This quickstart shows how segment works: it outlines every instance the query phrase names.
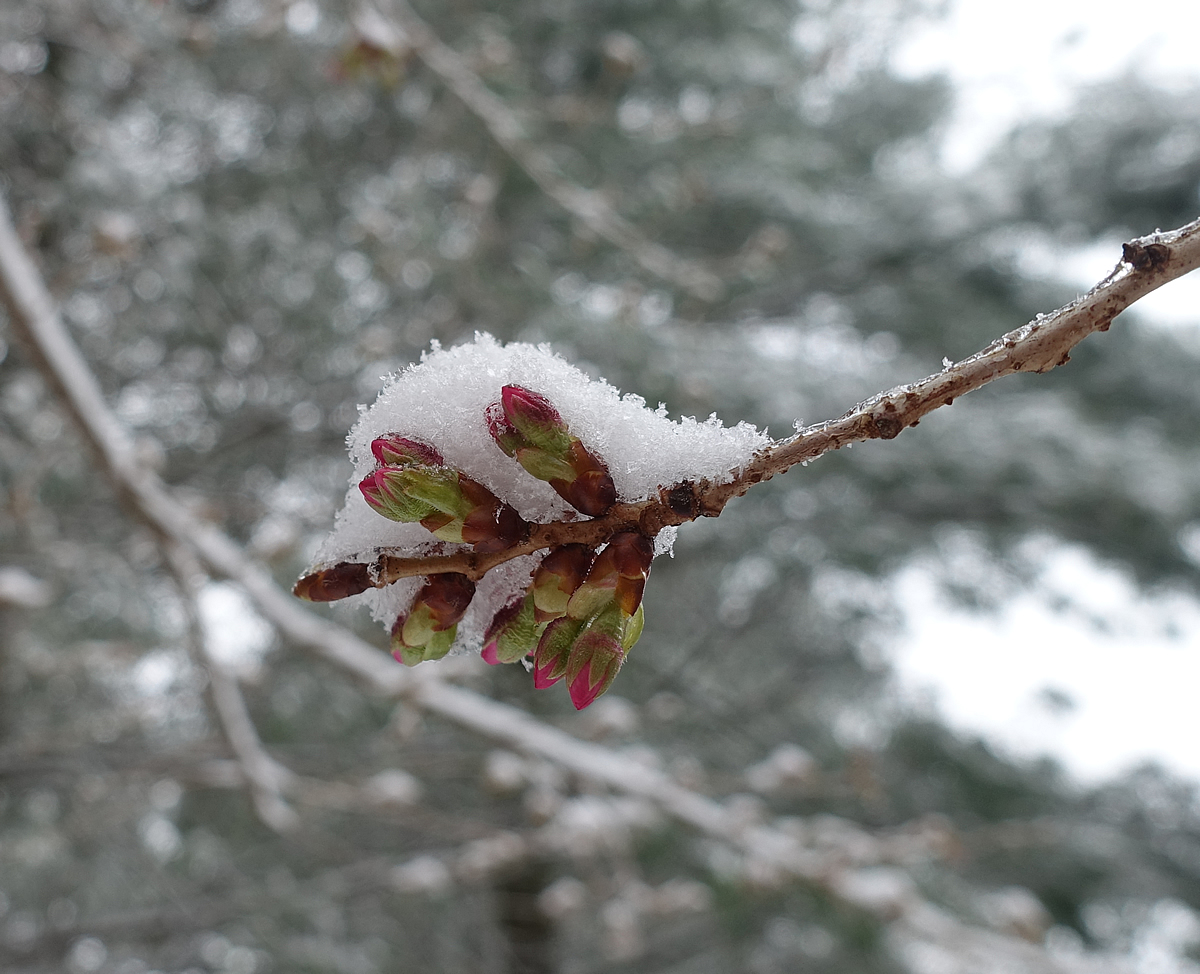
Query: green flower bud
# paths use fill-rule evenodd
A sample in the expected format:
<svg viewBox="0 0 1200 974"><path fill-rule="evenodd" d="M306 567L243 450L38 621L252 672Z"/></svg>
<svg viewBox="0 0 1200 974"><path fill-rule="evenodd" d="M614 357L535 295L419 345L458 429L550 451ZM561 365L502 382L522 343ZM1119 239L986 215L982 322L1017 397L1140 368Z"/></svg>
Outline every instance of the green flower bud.
<svg viewBox="0 0 1200 974"><path fill-rule="evenodd" d="M534 652L544 628L534 617L533 595L526 595L511 602L496 614L484 637L483 658L490 664L513 663Z"/></svg>
<svg viewBox="0 0 1200 974"><path fill-rule="evenodd" d="M443 658L455 640L457 624L465 613L475 592L475 584L467 576L457 573L443 573L431 576L418 592L408 613L399 617L392 628L391 639L393 654L396 659L410 666L426 660Z"/></svg>

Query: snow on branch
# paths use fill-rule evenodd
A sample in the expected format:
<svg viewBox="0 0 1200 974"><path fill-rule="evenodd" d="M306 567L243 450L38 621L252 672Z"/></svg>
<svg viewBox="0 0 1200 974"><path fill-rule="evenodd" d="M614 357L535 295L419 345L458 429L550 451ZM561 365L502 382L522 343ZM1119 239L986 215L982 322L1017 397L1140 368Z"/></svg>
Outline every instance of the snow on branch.
<svg viewBox="0 0 1200 974"><path fill-rule="evenodd" d="M405 0L380 0L385 13L365 4L354 22L364 39L398 57L411 49L481 122L495 141L524 171L543 192L595 234L625 252L643 269L707 302L719 298L725 288L718 277L695 262L681 257L660 244L647 239L633 224L618 214L602 193L582 187L565 178L548 153L532 143L518 115L500 98L492 92L459 54L441 41Z"/></svg>

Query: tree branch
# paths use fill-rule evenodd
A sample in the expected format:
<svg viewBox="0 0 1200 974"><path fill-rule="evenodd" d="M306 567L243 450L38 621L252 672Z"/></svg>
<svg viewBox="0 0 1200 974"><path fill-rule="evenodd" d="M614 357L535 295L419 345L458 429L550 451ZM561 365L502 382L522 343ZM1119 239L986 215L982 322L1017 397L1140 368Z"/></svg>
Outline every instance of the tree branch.
<svg viewBox="0 0 1200 974"><path fill-rule="evenodd" d="M678 525L702 516L718 516L730 500L747 492L752 486L841 447L872 439L892 439L936 409L999 378L1019 372L1046 372L1067 362L1072 348L1093 332L1107 330L1117 314L1162 285L1200 267L1200 219L1176 230L1152 234L1124 244L1122 259L1110 275L1084 295L1048 315L1041 315L971 356L917 382L884 392L864 401L839 418L809 427L787 440L776 441L723 484L687 482L660 490L660 496L636 503L618 504L608 515L590 520L534 525L528 541L501 552L480 555L464 550L441 556L403 557L384 553L370 566L343 564L307 575L297 583L296 592L316 602L355 593L335 588L333 578L360 584L356 591L385 586L405 577L455 571L476 580L496 565L535 551L571 542L594 547L622 531L637 530L651 537L667 525Z"/></svg>
<svg viewBox="0 0 1200 974"><path fill-rule="evenodd" d="M202 578L200 567L191 551L175 541L167 540L160 545L182 598L187 624L189 645L193 656L208 674L210 699L227 742L235 757L260 819L273 830L284 834L299 826L299 817L283 798L283 792L295 783L295 774L271 757L262 744L235 676L213 653L199 613L198 596Z"/></svg>
<svg viewBox="0 0 1200 974"><path fill-rule="evenodd" d="M627 253L641 268L705 301L715 301L725 290L719 278L704 268L647 239L633 224L618 214L601 192L580 187L564 177L548 153L531 143L517 114L488 88L459 54L441 41L427 23L419 17L406 0L380 0L395 21L392 25L373 7L363 8L392 28L394 54L410 48L482 123L495 141L548 196L597 235Z"/></svg>

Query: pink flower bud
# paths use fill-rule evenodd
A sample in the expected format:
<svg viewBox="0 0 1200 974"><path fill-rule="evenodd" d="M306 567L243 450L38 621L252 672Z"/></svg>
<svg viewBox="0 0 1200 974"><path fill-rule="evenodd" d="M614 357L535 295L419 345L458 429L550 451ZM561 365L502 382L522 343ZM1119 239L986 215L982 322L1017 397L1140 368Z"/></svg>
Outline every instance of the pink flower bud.
<svg viewBox="0 0 1200 974"><path fill-rule="evenodd" d="M573 677L570 672L575 666L569 667L567 674L570 697L576 709L581 710L590 704L610 687L625 659L625 654L618 639L606 634L589 629L578 638L571 652L572 665L577 655L581 659Z"/></svg>
<svg viewBox="0 0 1200 974"><path fill-rule="evenodd" d="M521 436L527 445L541 450L553 456L565 459L571 440L568 428L558 411L546 397L519 386L507 385L501 389L501 402L504 414L508 422Z"/></svg>
<svg viewBox="0 0 1200 974"><path fill-rule="evenodd" d="M440 453L433 447L427 444L400 436L393 432L373 440L371 447L372 453L381 466L409 466L413 465L442 466L444 461Z"/></svg>
<svg viewBox="0 0 1200 974"><path fill-rule="evenodd" d="M550 622L542 634L534 656L534 686L538 689L549 688L565 674L572 646L583 625L581 621L564 617Z"/></svg>
<svg viewBox="0 0 1200 974"><path fill-rule="evenodd" d="M359 487L368 505L379 514L392 520L407 523L419 521L433 511L432 506L405 493L403 484L397 481L395 476L403 468L385 467L370 474L360 482Z"/></svg>
<svg viewBox="0 0 1200 974"><path fill-rule="evenodd" d="M504 550L524 540L528 536L529 525L512 506L501 501L487 488L456 470L445 466L412 465L383 467L368 476L359 485L366 501L376 512L393 520L404 522L419 522L439 539L456 543L470 543L480 553Z"/></svg>
<svg viewBox="0 0 1200 974"><path fill-rule="evenodd" d="M631 619L614 603L590 620L572 645L565 673L571 698L577 710L583 709L609 688L627 657L628 651L637 640L642 630L643 615L640 607Z"/></svg>
<svg viewBox="0 0 1200 974"><path fill-rule="evenodd" d="M589 516L602 516L613 507L617 498L615 486L604 464L584 447L581 441L572 434L555 407L546 397L519 386L507 385L502 388L502 401L490 405L484 414L491 435L503 452L516 459L531 476L549 483L553 489L579 511Z"/></svg>

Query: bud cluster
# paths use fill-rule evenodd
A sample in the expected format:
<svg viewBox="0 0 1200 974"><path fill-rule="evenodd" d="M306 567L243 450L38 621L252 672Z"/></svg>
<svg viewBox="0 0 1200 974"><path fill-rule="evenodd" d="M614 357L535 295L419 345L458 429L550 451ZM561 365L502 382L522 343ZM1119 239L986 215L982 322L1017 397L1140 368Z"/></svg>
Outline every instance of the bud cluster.
<svg viewBox="0 0 1200 974"><path fill-rule="evenodd" d="M483 659L492 664L513 663L532 656L535 688L549 687L565 677L573 704L581 710L607 690L641 632L643 623L642 596L653 555L652 541L636 531L615 534L600 551L581 543L554 547L540 562L528 589L496 613L484 637ZM516 510L485 487L448 464L433 446L395 434L375 438L370 448L379 466L358 485L367 504L379 514L397 522L419 523L440 540L469 544L479 553L506 551L529 538L530 526ZM616 487L604 463L582 445L547 398L520 386L506 385L484 416L491 434L500 449L531 475L546 482L579 512L592 517L607 514L616 503ZM395 621L391 636L393 655L407 666L447 655L476 587L466 575L449 572L429 576L409 610ZM357 582L338 577L310 585L314 597Z"/></svg>
<svg viewBox="0 0 1200 974"><path fill-rule="evenodd" d="M654 553L651 541L637 532L620 532L598 554L581 544L564 545L551 551L536 572L528 593L498 612L485 638L484 657L490 663L514 662L532 653L535 688L547 688L565 677L571 698L577 709L585 707L608 689L630 650L640 636L643 623L642 595Z"/></svg>

